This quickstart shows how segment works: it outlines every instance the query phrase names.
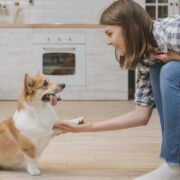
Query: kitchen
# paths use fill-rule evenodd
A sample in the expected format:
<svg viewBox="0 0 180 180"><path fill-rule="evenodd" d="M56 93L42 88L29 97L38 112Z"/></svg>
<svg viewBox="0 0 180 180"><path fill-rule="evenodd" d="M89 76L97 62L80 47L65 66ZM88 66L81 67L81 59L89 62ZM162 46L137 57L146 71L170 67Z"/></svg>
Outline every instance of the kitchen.
<svg viewBox="0 0 180 180"><path fill-rule="evenodd" d="M0 20L0 58L2 64L0 68L0 77L1 120L14 113L16 106L16 101L22 89L24 73L35 74L39 71L53 81L65 83L66 87L62 93L62 101L55 108L60 118L64 119L68 119L83 115L87 121L98 121L110 118L127 112L133 109L134 103L131 97L135 87L130 85L134 84L134 74L131 76L127 70L120 69L115 57L113 48L105 44L106 38L103 30L99 23L99 17L104 8L108 6L113 0L39 0L12 0L7 1L0 1L0 11L1 15ZM158 152L161 140L157 112L153 112L152 120L149 126L145 127L115 132L106 132L94 134L89 133L85 134L67 134L54 138L43 154L39 162L39 166L44 169L44 173L40 179L55 179L59 178L66 179L121 179L128 180L156 168L161 162L158 158ZM164 17L169 15L179 13L180 8L177 0L151 1L138 0L137 2L145 8L153 18ZM48 67L47 63L49 58L48 54L54 54L54 58L59 58L61 53L66 53L75 54L70 67L73 71L68 71L64 74L45 72ZM23 172L2 172L1 179L33 179ZM142 156L141 149L145 149ZM52 65L58 65L58 61ZM56 156L53 152L58 151Z"/></svg>

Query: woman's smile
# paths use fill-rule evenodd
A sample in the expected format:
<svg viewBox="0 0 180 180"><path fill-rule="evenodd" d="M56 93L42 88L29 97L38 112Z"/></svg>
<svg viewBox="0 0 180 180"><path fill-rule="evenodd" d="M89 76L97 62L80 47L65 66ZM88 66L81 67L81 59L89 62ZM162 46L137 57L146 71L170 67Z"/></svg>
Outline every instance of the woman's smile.
<svg viewBox="0 0 180 180"><path fill-rule="evenodd" d="M126 52L125 43L124 36L121 26L109 25L105 25L104 28L106 36L107 45L109 45L113 47L118 50L118 54L122 56L124 56Z"/></svg>

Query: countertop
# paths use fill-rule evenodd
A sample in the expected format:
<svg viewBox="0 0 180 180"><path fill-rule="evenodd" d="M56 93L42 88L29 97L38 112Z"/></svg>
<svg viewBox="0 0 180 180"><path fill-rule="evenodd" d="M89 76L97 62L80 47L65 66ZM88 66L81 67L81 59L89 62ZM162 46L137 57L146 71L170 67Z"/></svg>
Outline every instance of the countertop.
<svg viewBox="0 0 180 180"><path fill-rule="evenodd" d="M58 24L54 23L55 24L51 23L53 24L0 24L0 28L85 28L89 29L102 28L102 25L96 24L60 24L56 23Z"/></svg>

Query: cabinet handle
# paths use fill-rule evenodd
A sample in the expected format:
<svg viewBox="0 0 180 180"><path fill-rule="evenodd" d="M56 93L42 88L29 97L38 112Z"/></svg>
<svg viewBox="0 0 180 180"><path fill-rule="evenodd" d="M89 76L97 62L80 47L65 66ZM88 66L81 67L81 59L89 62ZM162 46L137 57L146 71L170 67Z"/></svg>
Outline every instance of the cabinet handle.
<svg viewBox="0 0 180 180"><path fill-rule="evenodd" d="M170 6L173 6L173 3L171 1Z"/></svg>

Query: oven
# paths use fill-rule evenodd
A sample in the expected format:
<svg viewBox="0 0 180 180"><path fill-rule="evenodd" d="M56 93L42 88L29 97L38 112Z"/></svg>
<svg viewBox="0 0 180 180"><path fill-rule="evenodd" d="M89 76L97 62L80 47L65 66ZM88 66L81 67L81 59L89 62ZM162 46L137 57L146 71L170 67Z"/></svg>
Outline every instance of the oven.
<svg viewBox="0 0 180 180"><path fill-rule="evenodd" d="M33 34L33 52L34 60L33 58L34 66L34 73L37 73L38 71L49 79L57 83L61 82L62 83L76 85L85 85L85 70L86 60L85 56L86 50L86 39L85 32L81 32L77 31L73 32L61 32L57 30L48 30L48 32L44 32L36 30Z"/></svg>

